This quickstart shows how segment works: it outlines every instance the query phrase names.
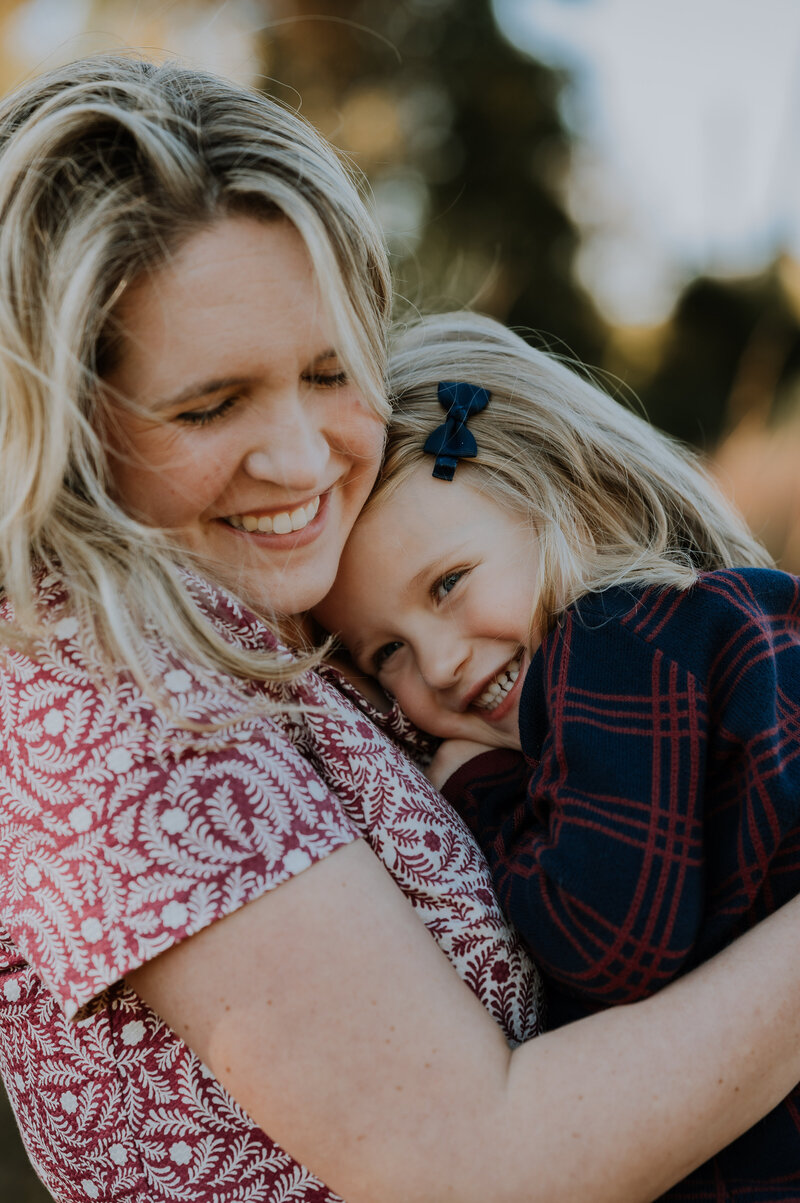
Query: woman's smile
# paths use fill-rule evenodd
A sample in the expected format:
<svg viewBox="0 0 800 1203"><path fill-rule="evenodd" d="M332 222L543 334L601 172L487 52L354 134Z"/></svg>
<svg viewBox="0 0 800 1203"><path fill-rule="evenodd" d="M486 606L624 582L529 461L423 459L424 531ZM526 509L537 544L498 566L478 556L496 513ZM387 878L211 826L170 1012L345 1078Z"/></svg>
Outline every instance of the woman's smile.
<svg viewBox="0 0 800 1203"><path fill-rule="evenodd" d="M276 513L247 513L228 516L225 521L235 528L251 534L267 534L281 536L304 530L312 523L320 510L321 500L319 495L312 500L294 508L282 510Z"/></svg>
<svg viewBox="0 0 800 1203"><path fill-rule="evenodd" d="M267 602L275 612L297 614L316 602L332 583L343 544L377 473L384 425L350 380L336 350L336 327L321 297L307 250L294 228L285 220L264 221L227 217L192 237L165 268L134 281L117 306L123 334L121 354L106 379L117 398L109 431L116 495L129 512L146 523L171 531L198 559L205 570L261 607Z"/></svg>

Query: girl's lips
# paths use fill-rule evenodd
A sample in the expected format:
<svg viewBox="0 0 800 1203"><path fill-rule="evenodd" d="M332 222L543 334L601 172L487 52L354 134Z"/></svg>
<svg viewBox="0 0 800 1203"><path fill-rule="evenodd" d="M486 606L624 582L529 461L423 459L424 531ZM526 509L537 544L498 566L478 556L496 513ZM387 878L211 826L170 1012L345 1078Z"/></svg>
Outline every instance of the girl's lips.
<svg viewBox="0 0 800 1203"><path fill-rule="evenodd" d="M471 702L468 708L472 713L479 715L482 720L490 724L503 721L517 704L528 665L528 656L520 654L520 668L516 680L509 691L494 709L488 710L478 707Z"/></svg>

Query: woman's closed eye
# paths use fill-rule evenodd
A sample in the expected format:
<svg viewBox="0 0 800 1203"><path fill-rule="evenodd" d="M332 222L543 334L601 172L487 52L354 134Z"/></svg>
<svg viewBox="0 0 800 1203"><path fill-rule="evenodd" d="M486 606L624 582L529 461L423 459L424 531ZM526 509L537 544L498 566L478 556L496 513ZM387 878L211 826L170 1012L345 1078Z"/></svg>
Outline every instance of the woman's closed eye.
<svg viewBox="0 0 800 1203"><path fill-rule="evenodd" d="M349 382L349 377L347 372L343 369L326 371L316 370L306 375L305 380L315 387L322 388L337 388L342 387Z"/></svg>
<svg viewBox="0 0 800 1203"><path fill-rule="evenodd" d="M339 388L349 383L349 375L334 349L330 349L310 363L303 373L303 380L314 388Z"/></svg>
<svg viewBox="0 0 800 1203"><path fill-rule="evenodd" d="M229 412L238 398L234 395L225 397L222 401L209 408L200 410L189 410L176 415L176 420L183 424L197 426L204 426L222 417Z"/></svg>

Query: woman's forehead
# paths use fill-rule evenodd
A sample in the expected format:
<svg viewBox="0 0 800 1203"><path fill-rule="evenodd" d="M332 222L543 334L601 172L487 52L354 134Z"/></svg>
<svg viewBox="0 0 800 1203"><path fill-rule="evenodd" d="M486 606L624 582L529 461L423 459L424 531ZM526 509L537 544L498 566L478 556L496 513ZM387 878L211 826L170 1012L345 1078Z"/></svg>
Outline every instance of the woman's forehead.
<svg viewBox="0 0 800 1203"><path fill-rule="evenodd" d="M108 379L126 396L158 405L187 390L195 380L198 387L244 370L262 371L271 362L297 356L313 359L332 349L333 335L308 252L297 230L286 220L264 222L251 218L228 217L192 236L165 266L136 280L122 296L115 315L121 337L117 361Z"/></svg>

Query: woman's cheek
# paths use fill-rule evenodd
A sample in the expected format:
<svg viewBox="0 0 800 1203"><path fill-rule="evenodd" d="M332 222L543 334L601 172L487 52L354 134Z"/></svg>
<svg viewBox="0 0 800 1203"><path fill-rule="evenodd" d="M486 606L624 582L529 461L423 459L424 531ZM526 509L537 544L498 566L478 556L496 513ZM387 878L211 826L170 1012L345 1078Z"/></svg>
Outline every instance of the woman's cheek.
<svg viewBox="0 0 800 1203"><path fill-rule="evenodd" d="M224 491L229 482L224 449L205 447L202 455L185 434L168 430L158 430L138 439L127 454L119 453L113 472L118 497L128 512L150 524L170 529L184 526L199 518Z"/></svg>
<svg viewBox="0 0 800 1203"><path fill-rule="evenodd" d="M383 452L386 427L383 419L363 401L355 395L341 408L339 427L338 440L344 449L370 463L374 463L376 475Z"/></svg>

